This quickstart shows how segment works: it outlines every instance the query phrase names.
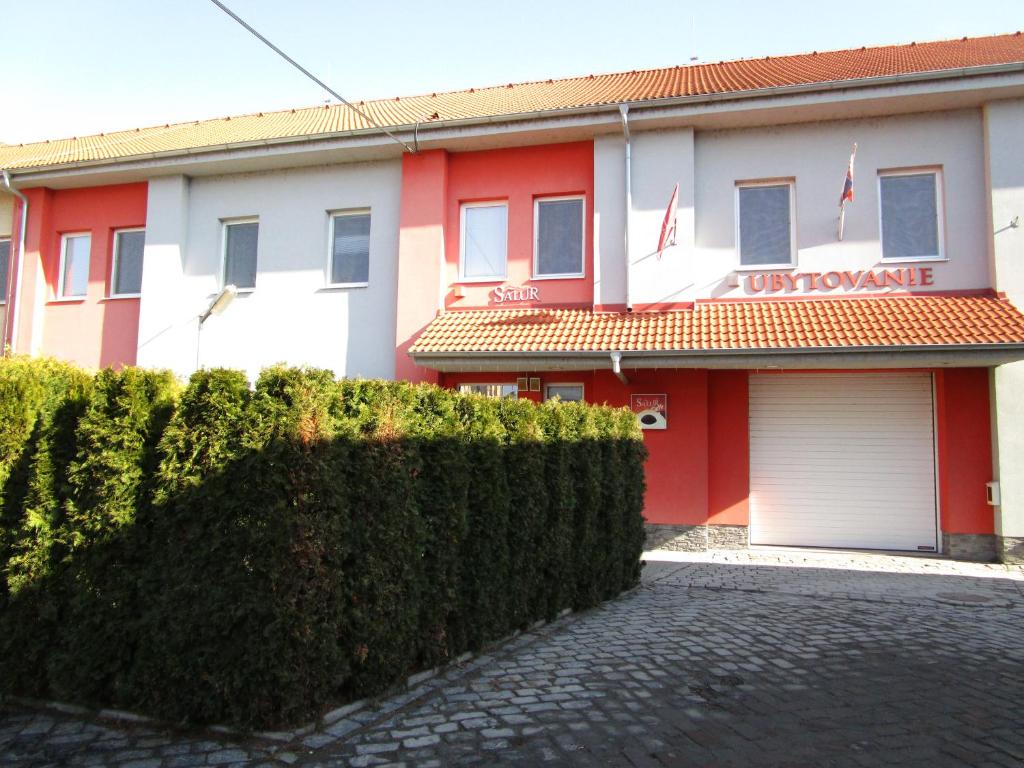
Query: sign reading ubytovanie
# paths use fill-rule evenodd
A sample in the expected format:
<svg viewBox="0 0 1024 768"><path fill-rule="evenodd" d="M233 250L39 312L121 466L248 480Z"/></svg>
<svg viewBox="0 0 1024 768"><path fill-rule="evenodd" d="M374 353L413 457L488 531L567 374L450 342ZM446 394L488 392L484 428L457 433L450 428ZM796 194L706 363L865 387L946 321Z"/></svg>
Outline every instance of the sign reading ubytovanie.
<svg viewBox="0 0 1024 768"><path fill-rule="evenodd" d="M768 292L819 291L830 291L840 289L851 291L893 289L903 289L932 286L934 282L933 268L900 268L898 269L816 272L788 273L752 273L747 276L747 291L754 293Z"/></svg>
<svg viewBox="0 0 1024 768"><path fill-rule="evenodd" d="M533 301L539 301L539 288L532 286L500 286L495 288L491 291L492 303L499 304L514 302Z"/></svg>
<svg viewBox="0 0 1024 768"><path fill-rule="evenodd" d="M642 429L667 429L667 394L630 394L630 409L635 413Z"/></svg>

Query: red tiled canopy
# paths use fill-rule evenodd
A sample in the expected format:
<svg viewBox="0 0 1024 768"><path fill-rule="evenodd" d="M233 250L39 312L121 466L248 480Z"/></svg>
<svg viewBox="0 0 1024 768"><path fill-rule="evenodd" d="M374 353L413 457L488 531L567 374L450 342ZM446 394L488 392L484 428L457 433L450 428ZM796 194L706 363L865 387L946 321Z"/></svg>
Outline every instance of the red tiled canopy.
<svg viewBox="0 0 1024 768"><path fill-rule="evenodd" d="M458 311L442 314L427 327L409 350L412 355L486 353L649 351L760 350L925 346L932 345L1024 344L1024 315L1007 300L990 295L934 296L736 302L726 301L699 303L691 310L626 313L605 313L588 310L533 309Z"/></svg>

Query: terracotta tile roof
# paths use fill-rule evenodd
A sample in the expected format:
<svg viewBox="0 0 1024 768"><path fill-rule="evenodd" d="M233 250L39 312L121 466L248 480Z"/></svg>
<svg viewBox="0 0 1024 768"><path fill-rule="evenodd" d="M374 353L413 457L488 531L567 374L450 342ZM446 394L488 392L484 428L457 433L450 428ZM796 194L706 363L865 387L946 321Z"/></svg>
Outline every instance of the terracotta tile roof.
<svg viewBox="0 0 1024 768"><path fill-rule="evenodd" d="M676 97L697 96L860 79L1024 62L1024 37L1018 32L1006 35L772 57L513 84L451 92L361 102L357 105L385 127L410 126L414 123L510 115ZM154 153L169 153L265 140L318 136L369 128L369 124L345 106L333 105L174 124L15 146L0 146L0 168L21 169L79 162L112 160Z"/></svg>
<svg viewBox="0 0 1024 768"><path fill-rule="evenodd" d="M451 353L753 350L981 344L1024 344L1024 315L1008 301L989 295L957 296L926 296L742 302L698 302L693 310L631 313L601 313L588 310L559 310L537 309L458 311L446 313L433 321L413 344L410 354Z"/></svg>

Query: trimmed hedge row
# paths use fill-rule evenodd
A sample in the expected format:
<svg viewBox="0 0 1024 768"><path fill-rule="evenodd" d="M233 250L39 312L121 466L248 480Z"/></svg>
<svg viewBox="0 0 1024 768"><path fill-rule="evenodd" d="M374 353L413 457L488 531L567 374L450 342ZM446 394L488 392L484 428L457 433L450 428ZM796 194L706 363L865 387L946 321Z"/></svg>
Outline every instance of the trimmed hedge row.
<svg viewBox="0 0 1024 768"><path fill-rule="evenodd" d="M491 399L406 383L337 380L327 371L276 367L265 370L252 390L239 371L198 371L182 392L169 374L130 368L91 376L63 363L15 358L0 362L0 664L0 691L127 708L186 723L228 722L245 727L274 727L314 719L326 705L381 692L414 671L436 665L568 607L590 607L637 583L640 566L644 448L632 413L604 407Z"/></svg>

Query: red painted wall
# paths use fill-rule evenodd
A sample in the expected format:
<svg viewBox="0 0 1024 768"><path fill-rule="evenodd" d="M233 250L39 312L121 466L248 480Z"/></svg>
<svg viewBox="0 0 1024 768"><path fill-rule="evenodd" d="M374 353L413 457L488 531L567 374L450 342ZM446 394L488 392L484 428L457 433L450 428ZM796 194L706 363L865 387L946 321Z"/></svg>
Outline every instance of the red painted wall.
<svg viewBox="0 0 1024 768"><path fill-rule="evenodd" d="M441 275L447 229L445 215L448 184L448 153L442 149L403 155L400 206L396 333L396 379L414 381L438 381L437 372L415 365L408 355L408 350L417 336L436 316L440 308Z"/></svg>
<svg viewBox="0 0 1024 768"><path fill-rule="evenodd" d="M710 371L708 385L708 438L709 470L708 481L709 523L727 525L749 525L749 398L748 393L749 375L748 371Z"/></svg>
<svg viewBox="0 0 1024 768"><path fill-rule="evenodd" d="M30 351L30 336L35 338L36 351L90 367L134 365L137 349L139 298L109 299L114 233L116 229L144 227L146 222L147 184L138 183L68 190L29 189L29 222L26 234L26 255L18 351ZM82 300L56 301L62 233L84 233L92 235L87 294Z"/></svg>
<svg viewBox="0 0 1024 768"><path fill-rule="evenodd" d="M992 453L988 370L980 368L941 369L935 372L938 452L940 527L944 533L994 534L994 508L986 503L985 484L992 480Z"/></svg>
<svg viewBox="0 0 1024 768"><path fill-rule="evenodd" d="M450 154L446 219L447 226L445 281L449 288L445 301L446 307L456 309L488 307L492 305L490 293L498 285L534 286L539 289L540 301L502 304L506 308L540 305L593 305L593 142L578 142L475 152ZM537 197L582 194L585 198L584 278L533 280L534 218L534 201ZM508 254L507 277L504 281L462 284L463 298L457 298L452 290L458 283L460 248L460 207L463 202L503 201L508 203Z"/></svg>

